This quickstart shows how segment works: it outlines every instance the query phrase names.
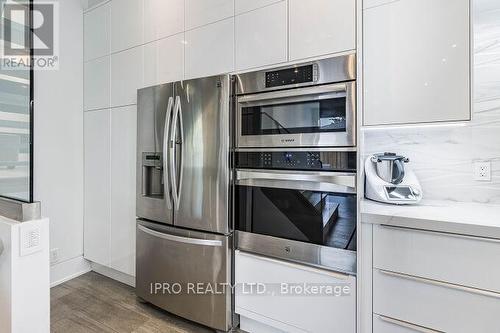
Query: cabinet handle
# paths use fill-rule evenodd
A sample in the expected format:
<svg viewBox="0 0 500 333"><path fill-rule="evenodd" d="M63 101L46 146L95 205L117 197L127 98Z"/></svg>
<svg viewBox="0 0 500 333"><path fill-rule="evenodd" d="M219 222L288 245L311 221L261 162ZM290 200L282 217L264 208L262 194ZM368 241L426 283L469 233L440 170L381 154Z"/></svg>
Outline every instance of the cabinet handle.
<svg viewBox="0 0 500 333"><path fill-rule="evenodd" d="M391 324L410 329L417 332L424 333L445 333L443 332L430 329L405 322L380 315L377 315L380 320Z"/></svg>
<svg viewBox="0 0 500 333"><path fill-rule="evenodd" d="M482 241L500 244L500 239L482 237L478 236L471 236L445 232L441 231L434 231L418 229L407 227L389 225L383 224L378 225L383 228L397 230L401 230L403 231L408 230L421 233L436 235L448 236L449 237L469 240Z"/></svg>
<svg viewBox="0 0 500 333"><path fill-rule="evenodd" d="M463 286L439 281L402 274L384 270L377 270L382 274L403 279L409 280L421 283L437 286L459 291L470 293L482 296L490 297L500 299L500 294L490 291L468 287Z"/></svg>

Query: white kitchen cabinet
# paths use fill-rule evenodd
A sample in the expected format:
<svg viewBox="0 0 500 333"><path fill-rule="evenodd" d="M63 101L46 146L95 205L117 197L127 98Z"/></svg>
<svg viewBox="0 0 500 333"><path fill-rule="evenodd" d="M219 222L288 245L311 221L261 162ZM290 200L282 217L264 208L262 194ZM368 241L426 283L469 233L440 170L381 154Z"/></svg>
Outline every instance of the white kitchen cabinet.
<svg viewBox="0 0 500 333"><path fill-rule="evenodd" d="M500 295L492 292L406 275L382 270L374 269L373 274L373 309L375 314L426 327L437 331L462 333L475 332L495 332L500 326L500 319L498 315L500 311Z"/></svg>
<svg viewBox="0 0 500 333"><path fill-rule="evenodd" d="M84 255L86 259L129 275L135 275L135 213L136 143L137 109L135 105L125 107L85 112L84 117L85 169L85 192Z"/></svg>
<svg viewBox="0 0 500 333"><path fill-rule="evenodd" d="M340 52L351 51L356 49L356 0L289 0L289 20L290 60L294 60Z"/></svg>
<svg viewBox="0 0 500 333"><path fill-rule="evenodd" d="M109 107L110 103L109 97L110 93L110 56L105 57L89 61L84 64L84 110L101 109Z"/></svg>
<svg viewBox="0 0 500 333"><path fill-rule="evenodd" d="M234 0L185 0L185 6L186 30L188 30L228 18L234 16Z"/></svg>
<svg viewBox="0 0 500 333"><path fill-rule="evenodd" d="M111 1L111 52L116 52L137 46L143 43L144 20L143 13L143 0L117 0ZM152 0L144 0L148 2Z"/></svg>
<svg viewBox="0 0 500 333"><path fill-rule="evenodd" d="M84 113L84 141L85 145L84 150L85 157L84 168L84 181L85 185L84 202L84 258L105 266L110 265L110 229L111 209L110 156L110 110L105 110L93 111Z"/></svg>
<svg viewBox="0 0 500 333"><path fill-rule="evenodd" d="M244 330L259 327L259 331L250 331L250 333L271 332L343 332L350 333L356 331L356 278L351 276L269 258L258 256L240 251L235 252L235 282L237 286L235 293L235 310L242 318L240 327ZM293 287L319 286L329 286L337 288L339 293L335 295L326 292L314 295L302 293ZM252 283L254 287L253 292L249 289Z"/></svg>
<svg viewBox="0 0 500 333"><path fill-rule="evenodd" d="M270 5L277 2L283 1L285 0L235 0L235 15L237 15L254 10L260 8Z"/></svg>
<svg viewBox="0 0 500 333"><path fill-rule="evenodd" d="M184 31L184 0L171 0L167 1L163 0L144 0L144 42L146 43L173 35Z"/></svg>
<svg viewBox="0 0 500 333"><path fill-rule="evenodd" d="M429 279L443 281L454 284L468 286L500 293L500 269L497 265L487 266L492 262L496 261L500 256L500 240L416 230L396 227L378 226L373 227L373 266L376 268ZM476 274L483 271L488 267L488 274Z"/></svg>
<svg viewBox="0 0 500 333"><path fill-rule="evenodd" d="M236 70L239 70L285 62L287 61L287 7L286 0L278 3L239 15L235 17L235 58Z"/></svg>
<svg viewBox="0 0 500 333"><path fill-rule="evenodd" d="M143 85L144 87L157 85L159 84L182 80L184 77L184 32L176 35L169 37L144 45L144 80Z"/></svg>
<svg viewBox="0 0 500 333"><path fill-rule="evenodd" d="M364 49L364 125L376 125L458 121L469 120L471 116L470 95L470 21L469 15L470 5L469 0L402 0L389 2L379 6L368 8L363 11Z"/></svg>
<svg viewBox="0 0 500 333"><path fill-rule="evenodd" d="M122 52L116 53L111 55L111 78L110 101L111 107L115 107L136 104L137 100L137 90L143 86L143 47L139 46Z"/></svg>
<svg viewBox="0 0 500 333"><path fill-rule="evenodd" d="M107 3L84 14L84 59L85 61L109 55L110 51L110 3Z"/></svg>
<svg viewBox="0 0 500 333"><path fill-rule="evenodd" d="M185 75L186 79L208 76L231 72L234 70L234 18L224 20L185 32Z"/></svg>
<svg viewBox="0 0 500 333"><path fill-rule="evenodd" d="M129 275L135 275L135 242L136 214L135 210L136 202L136 157L137 107L135 105L126 107L111 109L111 135L110 139L111 145L110 159L111 163L111 211L110 258L111 260L110 267L114 269Z"/></svg>

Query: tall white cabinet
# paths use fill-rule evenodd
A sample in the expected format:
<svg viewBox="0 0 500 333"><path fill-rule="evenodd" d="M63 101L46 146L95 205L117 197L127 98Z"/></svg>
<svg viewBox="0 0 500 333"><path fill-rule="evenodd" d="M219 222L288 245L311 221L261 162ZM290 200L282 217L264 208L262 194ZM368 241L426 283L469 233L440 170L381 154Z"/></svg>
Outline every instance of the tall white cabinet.
<svg viewBox="0 0 500 333"><path fill-rule="evenodd" d="M110 150L110 168L111 172L110 176L111 184L110 209L111 213L110 226L110 267L124 273L131 275L135 275L135 260L136 186L136 144L137 122L137 108L134 106L128 106L110 110L111 121Z"/></svg>
<svg viewBox="0 0 500 333"><path fill-rule="evenodd" d="M85 152L85 180L84 257L91 261L129 275L135 275L135 173L137 112L135 106L85 112L84 117Z"/></svg>
<svg viewBox="0 0 500 333"><path fill-rule="evenodd" d="M102 111L97 111L85 112L84 117L84 211L84 258L102 265L109 265L111 260L110 249L110 239L111 231L110 227L111 215L110 205L111 197L110 138L110 130L111 122L109 109Z"/></svg>
<svg viewBox="0 0 500 333"><path fill-rule="evenodd" d="M410 0L390 1L372 0L364 2L363 16L364 120L364 125L380 125L470 120L471 114L470 64L471 60L470 43L470 0Z"/></svg>

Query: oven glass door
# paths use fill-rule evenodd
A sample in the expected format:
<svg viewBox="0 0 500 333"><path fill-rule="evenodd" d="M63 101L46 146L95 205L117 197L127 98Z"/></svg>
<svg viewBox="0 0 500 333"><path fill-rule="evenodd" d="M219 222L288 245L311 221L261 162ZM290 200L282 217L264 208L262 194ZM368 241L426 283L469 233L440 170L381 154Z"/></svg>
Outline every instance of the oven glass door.
<svg viewBox="0 0 500 333"><path fill-rule="evenodd" d="M236 190L236 229L242 231L332 247L347 250L356 251L356 195L352 194L284 188L237 185Z"/></svg>
<svg viewBox="0 0 500 333"><path fill-rule="evenodd" d="M347 146L352 145L354 141L353 134L354 116L352 96L352 84L342 84L309 88L296 89L245 96L238 99L238 111L237 120L239 124L238 143L240 147L305 146L318 145Z"/></svg>

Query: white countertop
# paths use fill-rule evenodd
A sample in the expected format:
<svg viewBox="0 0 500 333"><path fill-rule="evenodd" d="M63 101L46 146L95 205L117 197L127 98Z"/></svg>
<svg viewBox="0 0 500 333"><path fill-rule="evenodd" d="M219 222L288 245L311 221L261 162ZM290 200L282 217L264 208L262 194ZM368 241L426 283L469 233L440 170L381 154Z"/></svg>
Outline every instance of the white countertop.
<svg viewBox="0 0 500 333"><path fill-rule="evenodd" d="M408 205L402 206L379 203L369 200L363 199L360 206L363 223L384 224L419 229L429 230L500 239L500 205L494 205L475 203L465 203L450 201L441 201L423 200L419 205Z"/></svg>

